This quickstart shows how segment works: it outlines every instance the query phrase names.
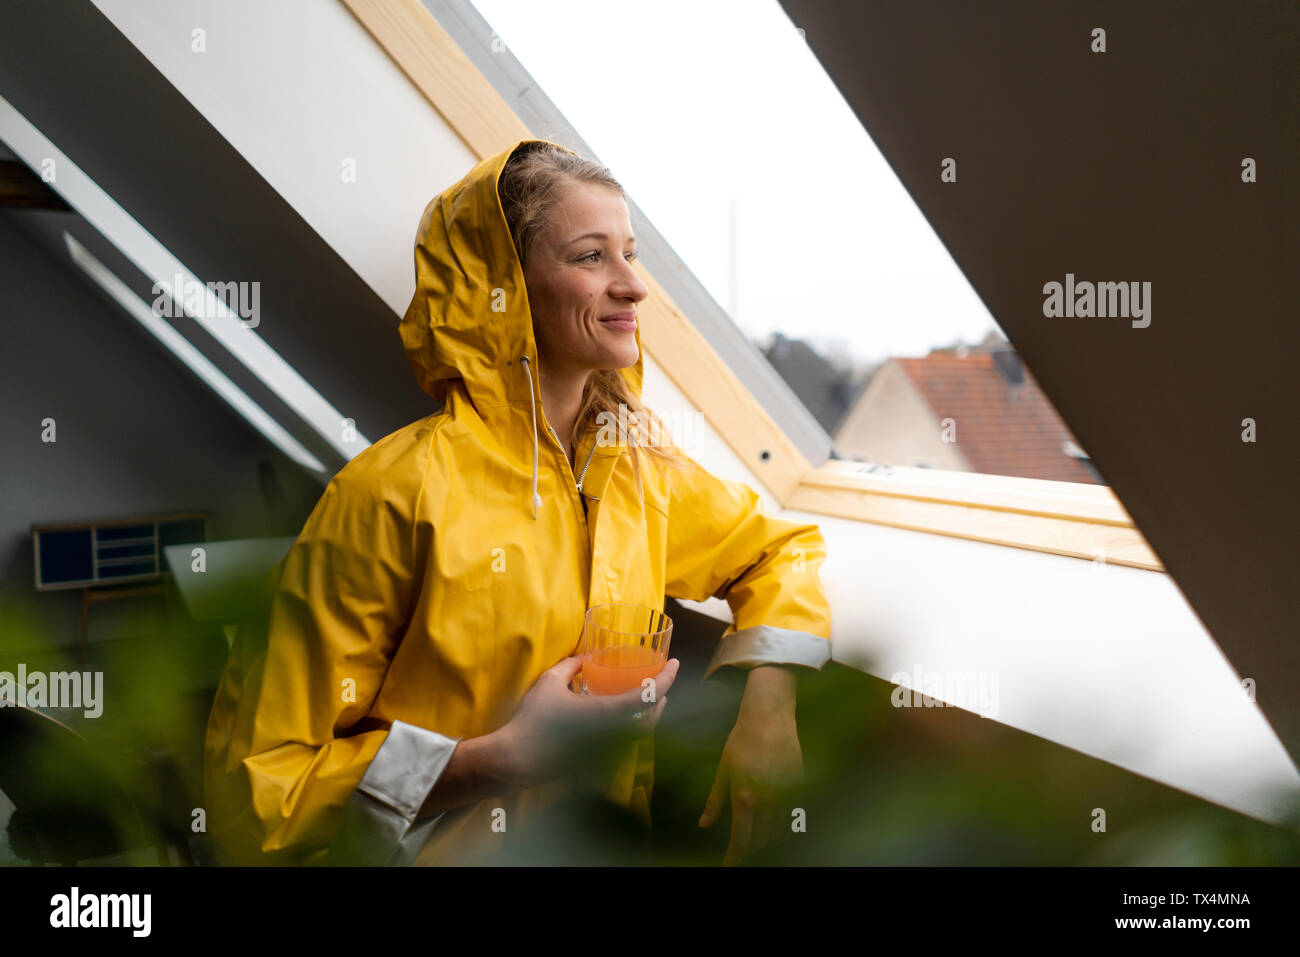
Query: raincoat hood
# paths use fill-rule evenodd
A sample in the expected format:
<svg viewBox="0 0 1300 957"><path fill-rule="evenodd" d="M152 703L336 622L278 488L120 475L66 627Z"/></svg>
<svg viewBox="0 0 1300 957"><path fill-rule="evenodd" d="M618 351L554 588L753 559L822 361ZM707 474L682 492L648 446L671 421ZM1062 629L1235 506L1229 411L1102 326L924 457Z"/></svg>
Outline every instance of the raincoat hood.
<svg viewBox="0 0 1300 957"><path fill-rule="evenodd" d="M415 252L416 291L398 329L420 388L444 403L451 392L458 389L507 448L518 450L521 430L535 460L538 454L538 429L545 421L538 375L538 355L524 277L498 191L498 180L509 158L523 145L548 141L521 138L511 148L481 161L460 181L434 198L426 207L417 232ZM644 374L639 319L634 333L639 354L634 365L620 371L639 402ZM533 463L532 505L537 506L537 464Z"/></svg>

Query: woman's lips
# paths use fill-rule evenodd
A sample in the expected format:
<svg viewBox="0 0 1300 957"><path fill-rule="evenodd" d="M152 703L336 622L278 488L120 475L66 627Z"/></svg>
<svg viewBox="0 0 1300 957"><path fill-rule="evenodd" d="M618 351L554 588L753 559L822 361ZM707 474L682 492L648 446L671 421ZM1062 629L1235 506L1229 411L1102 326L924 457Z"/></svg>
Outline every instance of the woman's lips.
<svg viewBox="0 0 1300 957"><path fill-rule="evenodd" d="M602 320L602 324L622 332L634 332L636 328L636 319L608 319Z"/></svg>

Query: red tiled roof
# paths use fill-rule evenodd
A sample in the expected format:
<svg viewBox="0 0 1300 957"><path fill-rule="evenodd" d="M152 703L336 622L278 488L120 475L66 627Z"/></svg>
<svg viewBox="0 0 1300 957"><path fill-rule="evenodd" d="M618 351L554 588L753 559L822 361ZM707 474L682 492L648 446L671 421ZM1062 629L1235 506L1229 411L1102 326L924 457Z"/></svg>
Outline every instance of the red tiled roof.
<svg viewBox="0 0 1300 957"><path fill-rule="evenodd" d="M1078 443L1025 367L1023 384L1011 386L994 365L991 352L973 350L964 356L934 354L921 358L895 359L939 421L949 417L956 421L956 444L975 472L981 473L1097 484L1088 467L1062 451L1066 440Z"/></svg>

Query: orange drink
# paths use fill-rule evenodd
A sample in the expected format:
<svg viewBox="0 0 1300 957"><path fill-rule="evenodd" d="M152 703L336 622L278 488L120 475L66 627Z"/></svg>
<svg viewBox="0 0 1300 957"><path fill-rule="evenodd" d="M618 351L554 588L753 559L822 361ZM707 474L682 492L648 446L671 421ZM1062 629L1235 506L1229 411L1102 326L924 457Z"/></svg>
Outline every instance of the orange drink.
<svg viewBox="0 0 1300 957"><path fill-rule="evenodd" d="M642 687L642 679L653 678L663 670L666 661L652 647L628 645L603 648L595 650L589 659L584 659L582 670L589 693L599 695L616 694Z"/></svg>
<svg viewBox="0 0 1300 957"><path fill-rule="evenodd" d="M581 683L583 693L601 695L616 694L640 688L644 679L656 677L666 664L672 628L672 620L658 609L624 604L606 604L592 607L586 614L579 651L582 660Z"/></svg>

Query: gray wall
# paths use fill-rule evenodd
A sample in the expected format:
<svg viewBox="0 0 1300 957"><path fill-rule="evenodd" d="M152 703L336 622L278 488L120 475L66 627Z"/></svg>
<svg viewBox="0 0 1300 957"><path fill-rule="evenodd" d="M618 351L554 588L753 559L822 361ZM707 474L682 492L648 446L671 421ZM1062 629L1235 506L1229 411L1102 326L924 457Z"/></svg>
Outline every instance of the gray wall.
<svg viewBox="0 0 1300 957"><path fill-rule="evenodd" d="M74 646L80 641L81 591L35 592L30 528L33 523L90 520L174 510L209 510L211 540L296 534L323 488L269 444L70 263L60 263L33 241L12 214L0 213L0 315L5 335L0 357L0 391L4 404L0 422L0 622L2 647L11 652L50 645ZM90 641L130 636L122 632L143 627L131 600L101 604L91 612ZM47 416L57 420L57 443L41 442L41 422Z"/></svg>

